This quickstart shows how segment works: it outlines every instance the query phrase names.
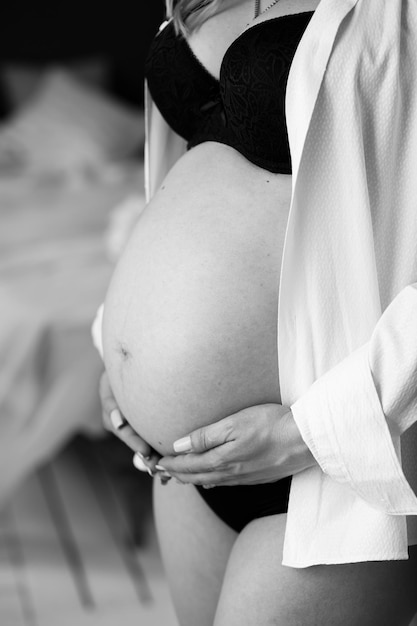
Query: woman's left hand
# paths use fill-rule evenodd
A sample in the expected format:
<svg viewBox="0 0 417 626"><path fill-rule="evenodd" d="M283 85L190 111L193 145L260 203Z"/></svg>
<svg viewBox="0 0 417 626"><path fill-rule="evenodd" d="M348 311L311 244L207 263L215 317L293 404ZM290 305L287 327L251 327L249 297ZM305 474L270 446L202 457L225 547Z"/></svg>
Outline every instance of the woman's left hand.
<svg viewBox="0 0 417 626"><path fill-rule="evenodd" d="M174 451L178 454L161 458L158 465L163 467L169 474L182 482L206 486L245 485L272 482L299 472L317 463L302 439L290 409L278 404L265 404L244 409L213 424L196 430L174 443Z"/></svg>

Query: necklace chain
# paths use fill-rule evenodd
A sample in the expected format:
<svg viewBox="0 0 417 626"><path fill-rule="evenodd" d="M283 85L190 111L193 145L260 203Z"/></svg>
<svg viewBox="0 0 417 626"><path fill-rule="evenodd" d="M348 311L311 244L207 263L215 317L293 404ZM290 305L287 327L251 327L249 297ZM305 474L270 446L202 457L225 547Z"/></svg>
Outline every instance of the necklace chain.
<svg viewBox="0 0 417 626"><path fill-rule="evenodd" d="M255 0L254 13L254 18L252 19L255 19L261 15L269 10L279 2L281 0L274 0L263 10L261 10L261 0Z"/></svg>

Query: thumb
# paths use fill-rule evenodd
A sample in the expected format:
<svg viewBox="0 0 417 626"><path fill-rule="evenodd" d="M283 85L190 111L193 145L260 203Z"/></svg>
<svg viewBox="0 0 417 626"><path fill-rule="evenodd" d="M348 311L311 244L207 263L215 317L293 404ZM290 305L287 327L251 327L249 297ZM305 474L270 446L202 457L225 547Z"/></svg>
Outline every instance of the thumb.
<svg viewBox="0 0 417 626"><path fill-rule="evenodd" d="M201 453L209 450L223 444L229 440L230 428L226 428L226 418L218 422L196 430L192 432L187 436L175 441L173 445L174 451L177 453L187 453L191 452L196 453Z"/></svg>

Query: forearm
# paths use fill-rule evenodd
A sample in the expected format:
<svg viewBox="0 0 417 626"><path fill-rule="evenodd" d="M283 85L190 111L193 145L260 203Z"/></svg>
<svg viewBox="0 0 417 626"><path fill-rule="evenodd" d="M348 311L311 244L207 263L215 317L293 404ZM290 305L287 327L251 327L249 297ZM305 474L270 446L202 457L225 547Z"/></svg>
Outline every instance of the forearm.
<svg viewBox="0 0 417 626"><path fill-rule="evenodd" d="M387 309L376 326L370 341L318 379L291 407L295 421L304 440L324 472L338 482L347 483L363 498L375 507L392 514L404 514L417 513L417 499L406 481L398 459L399 445L399 435L417 419L416 390L417 369L417 292L414 285L403 290Z"/></svg>

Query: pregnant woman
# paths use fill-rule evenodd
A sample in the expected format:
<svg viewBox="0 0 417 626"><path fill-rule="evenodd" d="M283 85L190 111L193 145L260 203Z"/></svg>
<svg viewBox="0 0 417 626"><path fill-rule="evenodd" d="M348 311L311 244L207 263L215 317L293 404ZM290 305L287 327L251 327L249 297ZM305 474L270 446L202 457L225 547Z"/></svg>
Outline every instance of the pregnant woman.
<svg viewBox="0 0 417 626"><path fill-rule="evenodd" d="M319 0L211 0L167 2L170 20L153 41L146 70L154 118L160 116L188 146L154 190L151 201L141 215L116 268L105 301L102 331L105 369L101 390L106 421L113 410L113 424L120 426L118 435L145 457L144 463L162 476L162 483L155 481L155 513L161 550L181 626L345 624L406 626L416 608L412 592L417 573L414 547L409 561L347 563L345 558L313 562L314 567L295 569L281 565L291 475L321 470L300 432L289 405L283 401L278 368L277 324L281 266L292 195L292 168L286 122L286 87L292 60L319 4ZM373 561L354 554L351 561Z"/></svg>

